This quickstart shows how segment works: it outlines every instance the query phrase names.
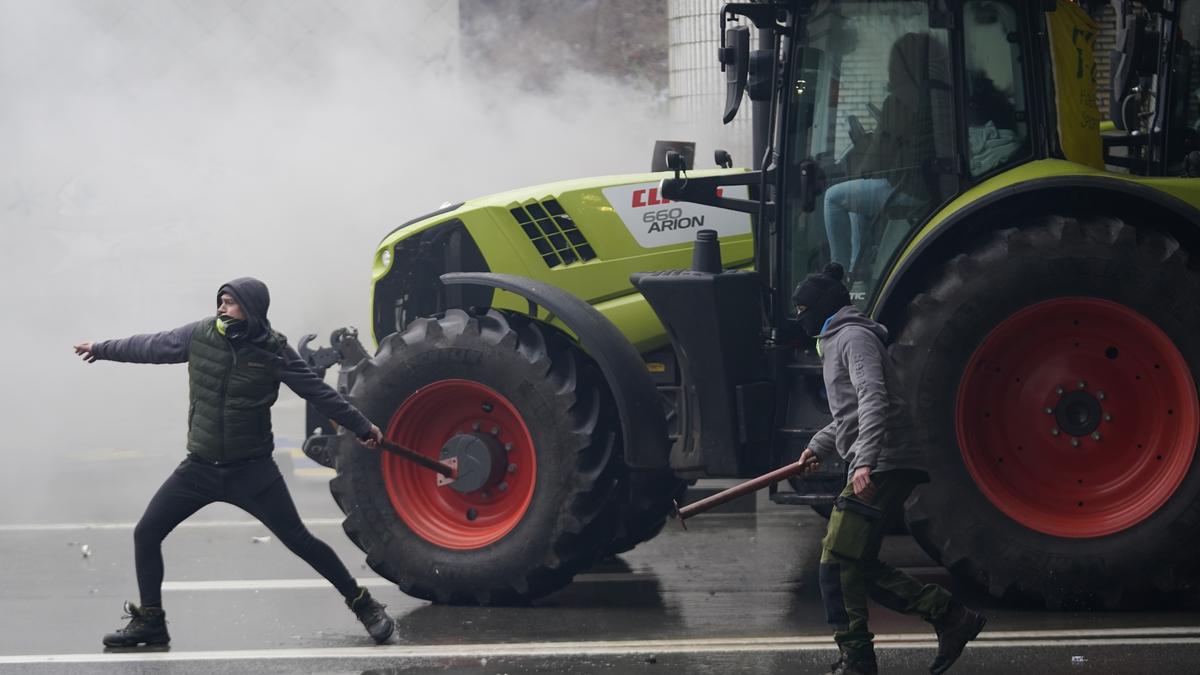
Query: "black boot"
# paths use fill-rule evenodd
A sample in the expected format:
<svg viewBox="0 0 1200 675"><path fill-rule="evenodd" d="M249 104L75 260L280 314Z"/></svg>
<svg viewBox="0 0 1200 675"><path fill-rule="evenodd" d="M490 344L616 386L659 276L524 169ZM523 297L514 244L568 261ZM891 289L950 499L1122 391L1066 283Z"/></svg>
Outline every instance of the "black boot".
<svg viewBox="0 0 1200 675"><path fill-rule="evenodd" d="M843 650L838 661L831 665L830 675L878 675L878 668L876 658L873 650L865 652L852 654Z"/></svg>
<svg viewBox="0 0 1200 675"><path fill-rule="evenodd" d="M169 644L170 638L166 627L165 614L161 608L153 607L140 608L130 602L124 603L125 617L131 619L126 627L104 636L103 643L106 647L136 647L143 643L148 646Z"/></svg>
<svg viewBox="0 0 1200 675"><path fill-rule="evenodd" d="M383 644L392 636L395 626L394 621L385 611L386 606L374 600L367 589L360 587L359 593L354 599L346 601L347 606L355 613L357 617L377 644Z"/></svg>
<svg viewBox="0 0 1200 675"><path fill-rule="evenodd" d="M987 622L986 617L955 602L951 604L944 616L933 622L938 638L938 653L930 665L930 672L936 675L946 672L960 656L967 643L976 638Z"/></svg>

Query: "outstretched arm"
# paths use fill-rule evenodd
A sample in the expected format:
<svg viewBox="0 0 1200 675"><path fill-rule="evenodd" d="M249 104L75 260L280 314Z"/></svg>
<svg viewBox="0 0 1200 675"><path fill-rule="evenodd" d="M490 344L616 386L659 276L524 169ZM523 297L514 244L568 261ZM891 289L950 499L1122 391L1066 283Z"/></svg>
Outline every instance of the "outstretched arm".
<svg viewBox="0 0 1200 675"><path fill-rule="evenodd" d="M291 390L311 404L322 414L350 430L370 447L374 447L382 438L382 432L340 394L321 379L315 372L311 370L295 350L290 345L283 348L284 368L281 379Z"/></svg>
<svg viewBox="0 0 1200 675"><path fill-rule="evenodd" d="M197 323L192 323L172 330L149 334L140 334L121 339L92 342L84 342L74 345L74 351L85 361L90 363L100 359L120 362L165 364L186 362L191 338Z"/></svg>

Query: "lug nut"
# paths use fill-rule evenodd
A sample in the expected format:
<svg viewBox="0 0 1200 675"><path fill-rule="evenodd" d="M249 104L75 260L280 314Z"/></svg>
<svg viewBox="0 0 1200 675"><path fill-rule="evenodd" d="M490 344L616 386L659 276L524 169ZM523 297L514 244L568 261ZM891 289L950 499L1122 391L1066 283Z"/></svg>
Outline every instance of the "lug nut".
<svg viewBox="0 0 1200 675"><path fill-rule="evenodd" d="M1100 433L1101 432L1095 431L1090 435L1093 440L1100 441L1102 437Z"/></svg>
<svg viewBox="0 0 1200 675"><path fill-rule="evenodd" d="M1078 439L1073 438L1072 440L1071 438L1071 443L1072 447L1078 447L1079 443Z"/></svg>
<svg viewBox="0 0 1200 675"><path fill-rule="evenodd" d="M478 431L481 427L481 426L479 422L474 422L472 425L472 430L474 431Z"/></svg>
<svg viewBox="0 0 1200 675"><path fill-rule="evenodd" d="M505 443L503 447L503 448L505 452L509 452L513 449L513 444L511 443Z"/></svg>
<svg viewBox="0 0 1200 675"><path fill-rule="evenodd" d="M501 491L505 491L508 489L508 485L506 482L502 482L498 485L498 489Z"/></svg>
<svg viewBox="0 0 1200 675"><path fill-rule="evenodd" d="M1053 436L1057 436L1060 434L1060 430L1057 428L1053 428L1049 431Z"/></svg>
<svg viewBox="0 0 1200 675"><path fill-rule="evenodd" d="M508 473L515 473L517 470L517 465L514 463L510 463L507 468Z"/></svg>
<svg viewBox="0 0 1200 675"><path fill-rule="evenodd" d="M1106 396L1104 391L1098 391L1097 394L1097 398L1100 400L1105 400Z"/></svg>
<svg viewBox="0 0 1200 675"><path fill-rule="evenodd" d="M1046 414L1053 414L1053 410L1051 407L1047 407L1044 409Z"/></svg>
<svg viewBox="0 0 1200 675"><path fill-rule="evenodd" d="M1077 385L1079 389L1083 389L1086 388L1086 382L1082 380L1078 381Z"/></svg>
<svg viewBox="0 0 1200 675"><path fill-rule="evenodd" d="M1064 395L1064 390L1062 387L1058 387L1057 389L1056 387L1056 393L1061 396L1063 393Z"/></svg>
<svg viewBox="0 0 1200 675"><path fill-rule="evenodd" d="M484 413L488 413L492 412L493 408L492 403L484 402L481 407L481 408Z"/></svg>
<svg viewBox="0 0 1200 675"><path fill-rule="evenodd" d="M490 433L494 436L498 436L500 430L498 426L493 426L490 431Z"/></svg>
<svg viewBox="0 0 1200 675"><path fill-rule="evenodd" d="M1112 420L1112 415L1107 413L1103 415L1103 420L1107 422Z"/></svg>

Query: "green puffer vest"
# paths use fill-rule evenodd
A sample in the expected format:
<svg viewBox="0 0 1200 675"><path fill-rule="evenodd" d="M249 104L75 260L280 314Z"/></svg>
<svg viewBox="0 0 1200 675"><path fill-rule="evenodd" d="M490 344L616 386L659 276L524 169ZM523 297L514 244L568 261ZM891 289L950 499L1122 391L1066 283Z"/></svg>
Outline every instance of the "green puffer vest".
<svg viewBox="0 0 1200 675"><path fill-rule="evenodd" d="M195 329L189 348L188 366L190 385L188 451L210 461L223 463L270 454L274 448L270 409L277 399L282 369L282 348L287 339L274 331L261 347L243 343L236 347L217 331L215 319L203 322Z"/></svg>

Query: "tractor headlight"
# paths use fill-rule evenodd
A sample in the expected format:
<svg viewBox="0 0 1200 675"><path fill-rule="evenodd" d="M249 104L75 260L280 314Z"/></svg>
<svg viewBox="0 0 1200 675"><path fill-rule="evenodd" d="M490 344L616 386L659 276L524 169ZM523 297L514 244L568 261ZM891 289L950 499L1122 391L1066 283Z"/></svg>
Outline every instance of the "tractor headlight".
<svg viewBox="0 0 1200 675"><path fill-rule="evenodd" d="M393 259L393 252L390 246L378 251L372 267L372 274L373 280L377 281L387 274Z"/></svg>

